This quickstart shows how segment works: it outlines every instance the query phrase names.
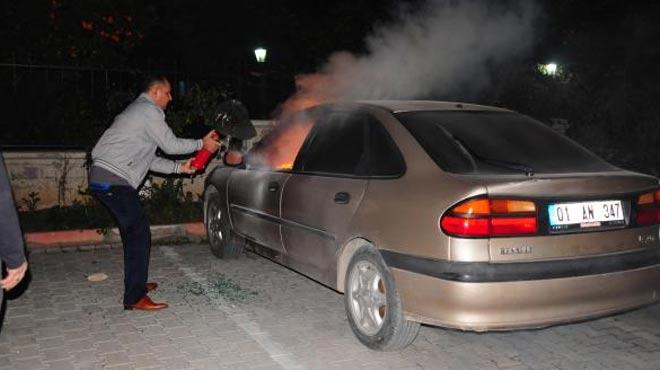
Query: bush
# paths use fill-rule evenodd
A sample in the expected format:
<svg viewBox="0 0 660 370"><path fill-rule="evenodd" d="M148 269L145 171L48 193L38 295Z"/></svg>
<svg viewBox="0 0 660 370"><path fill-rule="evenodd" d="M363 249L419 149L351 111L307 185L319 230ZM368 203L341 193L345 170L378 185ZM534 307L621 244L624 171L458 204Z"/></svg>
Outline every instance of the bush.
<svg viewBox="0 0 660 370"><path fill-rule="evenodd" d="M81 229L106 229L114 226L114 221L108 211L100 204L94 201L87 204L77 203L71 206L65 207L55 206L51 208L31 211L19 212L19 216L24 232L64 230Z"/></svg>
<svg viewBox="0 0 660 370"><path fill-rule="evenodd" d="M145 189L142 193L143 205L151 223L156 224L166 224L201 221L203 218L203 206L202 201L193 201L193 194L189 192L183 194L183 180L179 178L169 177L159 185L155 184Z"/></svg>
<svg viewBox="0 0 660 370"><path fill-rule="evenodd" d="M72 206L64 207L57 206L40 210L30 210L19 212L19 216L24 232L84 229L105 229L116 227L116 223L108 210L96 200L90 196L87 202L75 202ZM167 178L162 184L150 186L142 191L141 201L150 223L155 225L194 222L203 221L202 201L193 201L193 196L190 192L183 194L183 183L181 179Z"/></svg>

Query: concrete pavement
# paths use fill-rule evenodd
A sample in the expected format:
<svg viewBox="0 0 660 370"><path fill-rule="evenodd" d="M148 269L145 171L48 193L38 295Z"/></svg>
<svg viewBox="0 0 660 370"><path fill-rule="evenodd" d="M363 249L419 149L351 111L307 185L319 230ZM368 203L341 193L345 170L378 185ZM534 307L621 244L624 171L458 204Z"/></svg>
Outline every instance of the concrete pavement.
<svg viewBox="0 0 660 370"><path fill-rule="evenodd" d="M216 260L205 245L189 244L174 246L155 246L152 251L151 278L161 284L152 298L169 302L170 309L157 312L124 311L121 304L122 286L122 249L105 246L67 249L51 248L31 254L32 281L24 295L9 301L0 340L0 369L459 369L660 369L660 304L611 317L539 330L480 334L423 326L416 341L403 351L386 353L374 352L361 345L350 331L344 311L342 295L275 263L249 253L239 260ZM108 274L108 280L90 283L86 277L97 272Z"/></svg>

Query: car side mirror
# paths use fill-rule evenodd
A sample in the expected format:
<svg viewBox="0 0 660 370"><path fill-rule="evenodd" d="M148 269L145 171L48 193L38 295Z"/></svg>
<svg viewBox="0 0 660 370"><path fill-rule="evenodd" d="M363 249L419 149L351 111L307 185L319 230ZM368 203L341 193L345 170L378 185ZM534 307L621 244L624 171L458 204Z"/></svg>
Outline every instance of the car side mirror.
<svg viewBox="0 0 660 370"><path fill-rule="evenodd" d="M223 162L226 166L235 167L241 165L243 162L243 156L239 151L231 150L225 153L223 158Z"/></svg>

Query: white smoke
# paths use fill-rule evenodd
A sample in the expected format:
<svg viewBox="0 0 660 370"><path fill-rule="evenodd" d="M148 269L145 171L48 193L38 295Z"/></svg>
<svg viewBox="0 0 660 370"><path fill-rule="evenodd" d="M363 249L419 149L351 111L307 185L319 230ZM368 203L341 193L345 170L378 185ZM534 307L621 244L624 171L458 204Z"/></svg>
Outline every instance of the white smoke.
<svg viewBox="0 0 660 370"><path fill-rule="evenodd" d="M326 101L339 100L356 100L450 98L473 96L484 90L489 84L492 70L517 57L522 57L532 44L536 7L532 0L429 0L414 11L403 11L397 20L374 31L366 40L367 52L359 56L346 52L337 52L330 56L325 66L317 73L296 76L297 92L279 107L275 115L278 122L287 122L286 117L290 114ZM274 168L289 168L311 125L277 124L274 133L257 158L264 165Z"/></svg>
<svg viewBox="0 0 660 370"><path fill-rule="evenodd" d="M430 0L414 11L406 11L393 23L379 28L366 39L367 53L358 56L343 51L332 55L324 67L317 74L300 76L298 86L299 90L294 99L315 96L338 99L412 99L429 97L477 94L490 84L490 70L514 58L523 56L530 49L533 39L533 26L537 9L533 1L524 1Z"/></svg>

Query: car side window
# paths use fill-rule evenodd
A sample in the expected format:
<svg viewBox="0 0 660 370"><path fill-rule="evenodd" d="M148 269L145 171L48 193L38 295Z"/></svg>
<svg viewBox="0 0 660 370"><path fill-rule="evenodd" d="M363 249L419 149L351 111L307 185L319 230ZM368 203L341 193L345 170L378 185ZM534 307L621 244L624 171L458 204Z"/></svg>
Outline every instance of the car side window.
<svg viewBox="0 0 660 370"><path fill-rule="evenodd" d="M369 119L369 126L368 144L369 150L369 176L376 177L394 177L403 175L405 171L405 164L402 156L398 148L393 140L382 124L374 119Z"/></svg>
<svg viewBox="0 0 660 370"><path fill-rule="evenodd" d="M363 117L349 114L335 113L318 123L307 145L307 149L304 155L301 171L322 174L332 174L354 176L365 176L367 171L367 153L365 149L366 129L366 122Z"/></svg>

